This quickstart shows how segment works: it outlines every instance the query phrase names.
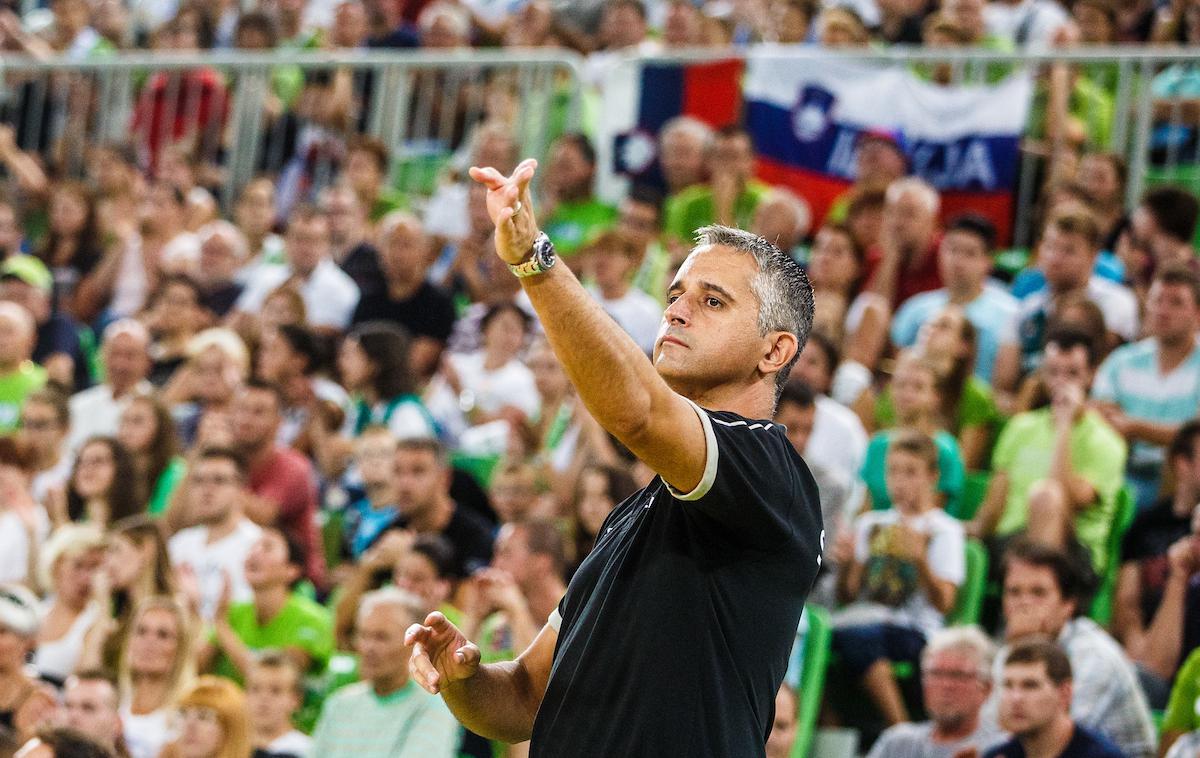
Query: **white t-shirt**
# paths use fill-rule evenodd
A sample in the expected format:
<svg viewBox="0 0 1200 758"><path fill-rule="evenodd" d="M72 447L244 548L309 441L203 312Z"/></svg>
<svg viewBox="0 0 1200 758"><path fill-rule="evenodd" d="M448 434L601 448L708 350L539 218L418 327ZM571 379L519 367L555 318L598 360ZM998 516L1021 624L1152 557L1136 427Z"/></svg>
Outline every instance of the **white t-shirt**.
<svg viewBox="0 0 1200 758"><path fill-rule="evenodd" d="M314 326L335 328L343 331L348 327L360 297L359 289L352 279L327 257L317 265L310 276L300 282L299 291L305 305L308 323ZM287 281L293 274L288 266L263 265L255 269L236 305L236 309L248 313L258 313L269 294Z"/></svg>
<svg viewBox="0 0 1200 758"><path fill-rule="evenodd" d="M828 468L842 472L855 481L859 476L868 444L868 436L861 421L853 411L822 394L816 398L813 428L803 456L807 460L813 461Z"/></svg>
<svg viewBox="0 0 1200 758"><path fill-rule="evenodd" d="M25 583L28 578L28 566L30 545L26 530L18 515L7 509L0 513L0 583ZM44 509L39 504L35 510L35 518L37 522L36 535L39 544L45 541L50 531L49 519Z"/></svg>
<svg viewBox="0 0 1200 758"><path fill-rule="evenodd" d="M89 603L87 607L80 613L64 635L56 640L39 642L33 656L32 664L40 674L59 680L65 680L70 674L74 673L83 650L84 638L99 616L100 608L94 603ZM40 609L40 615L43 621L53 606L53 599L46 601Z"/></svg>
<svg viewBox="0 0 1200 758"><path fill-rule="evenodd" d="M965 578L965 534L961 523L937 507L917 516L907 517L894 508L885 511L869 511L859 516L854 525L856 562L862 564L872 561L876 564L868 568L859 600L836 613L835 620L838 624L889 623L918 629L928 636L944 626L944 617L920 587L915 571L906 570L905 565L887 556L890 531L903 522L915 531L928 535L927 561L934 576L960 587ZM880 576L881 597L871 597L871 575ZM884 597L903 598L899 605L892 605L880 599Z"/></svg>
<svg viewBox="0 0 1200 758"><path fill-rule="evenodd" d="M263 529L244 517L229 535L215 542L208 543L209 526L196 526L182 530L171 538L168 544L168 551L173 565L177 567L185 565L190 566L196 577L200 591L200 615L206 622L213 619L223 589L224 577L228 574L231 584L233 602L246 602L252 600L252 593L244 575L244 562L251 548L261 535Z"/></svg>
<svg viewBox="0 0 1200 758"><path fill-rule="evenodd" d="M631 287L623 297L610 300L604 298L597 288L589 289L595 298L612 318L630 335L642 350L647 355L652 354L663 315L663 306L651 296L641 290Z"/></svg>
<svg viewBox="0 0 1200 758"><path fill-rule="evenodd" d="M44 503L47 495L50 490L57 487L65 487L73 467L74 456L68 449L64 449L58 462L53 467L37 473L32 477L30 493L35 501L39 503Z"/></svg>
<svg viewBox="0 0 1200 758"><path fill-rule="evenodd" d="M275 739L265 749L274 756L287 756L295 758L307 758L311 755L313 743L312 738L297 730L293 730Z"/></svg>
<svg viewBox="0 0 1200 758"><path fill-rule="evenodd" d="M146 714L134 715L126 703L120 709L123 738L131 758L157 758L163 748L173 737L173 710L164 708Z"/></svg>
<svg viewBox="0 0 1200 758"><path fill-rule="evenodd" d="M132 398L138 395L154 393L154 387L147 381L142 381L118 400L114 400L111 385L101 384L74 394L70 400L71 427L68 437L68 446L72 453L76 452L89 437L99 435L112 436L116 434L121 414Z"/></svg>

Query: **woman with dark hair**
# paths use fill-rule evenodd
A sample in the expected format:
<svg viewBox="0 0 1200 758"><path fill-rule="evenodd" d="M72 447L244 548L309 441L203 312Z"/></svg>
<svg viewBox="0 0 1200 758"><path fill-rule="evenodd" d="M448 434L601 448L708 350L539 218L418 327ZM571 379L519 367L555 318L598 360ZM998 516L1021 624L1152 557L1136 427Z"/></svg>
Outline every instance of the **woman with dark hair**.
<svg viewBox="0 0 1200 758"><path fill-rule="evenodd" d="M103 529L113 522L144 510L145 498L136 485L137 480L133 460L122 444L112 437L97 436L91 438L80 448L64 497L60 490L52 491L48 512L56 527L67 521L88 521Z"/></svg>
<svg viewBox="0 0 1200 758"><path fill-rule="evenodd" d="M35 253L52 272L54 279L54 297L56 306L80 321L89 322L100 310L85 307L79 295L86 291L88 279L104 256L95 199L85 185L72 180L57 182L50 193L48 210L49 229L45 242Z"/></svg>
<svg viewBox="0 0 1200 758"><path fill-rule="evenodd" d="M78 669L97 669L116 670L121 650L127 642L134 607L144 599L155 596L176 596L179 590L167 551L166 542L159 522L145 515L134 515L115 523L106 536L105 553L100 576L93 583L93 597L102 607L103 613L86 635Z"/></svg>
<svg viewBox="0 0 1200 758"><path fill-rule="evenodd" d="M433 419L417 394L416 378L409 361L411 342L409 335L402 327L388 322L374 321L358 325L343 341L338 355L337 364L343 385L355 399L354 417L351 424L355 435L371 424L385 425L397 439L435 436L436 430Z"/></svg>
<svg viewBox="0 0 1200 758"><path fill-rule="evenodd" d="M605 518L621 502L638 489L634 481L626 470L618 466L600 465L591 465L582 470L573 501L574 529L574 565L578 566L591 551Z"/></svg>
<svg viewBox="0 0 1200 758"><path fill-rule="evenodd" d="M481 349L469 354L446 354L428 395L435 418L456 438L471 428L479 428L494 421L503 420L516 427L523 427L527 420L536 416L540 403L533 373L518 357L529 334L532 318L513 302L503 302L490 306L480 321ZM484 434L491 442L470 443L470 447L486 453L503 453L509 435L500 432L494 436Z"/></svg>
<svg viewBox="0 0 1200 758"><path fill-rule="evenodd" d="M134 489L148 496L147 513L156 516L165 512L173 494L186 474L186 464L179 452L179 441L170 409L158 398L149 394L133 397L120 416L117 438L130 455L135 473Z"/></svg>
<svg viewBox="0 0 1200 758"><path fill-rule="evenodd" d="M873 370L887 344L887 330L890 316L888 304L883 298L862 289L865 276L865 250L860 247L848 226L827 223L817 234L807 268L815 298L814 327L838 341L845 360L855 362Z"/></svg>

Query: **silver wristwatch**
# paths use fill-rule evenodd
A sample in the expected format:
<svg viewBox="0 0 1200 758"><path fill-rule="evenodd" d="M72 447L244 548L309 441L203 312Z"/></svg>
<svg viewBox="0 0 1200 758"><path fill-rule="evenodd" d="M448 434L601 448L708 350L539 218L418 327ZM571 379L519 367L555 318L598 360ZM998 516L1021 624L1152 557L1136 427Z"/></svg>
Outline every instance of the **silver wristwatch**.
<svg viewBox="0 0 1200 758"><path fill-rule="evenodd" d="M539 232L533 243L530 258L522 263L514 265L509 263L510 270L519 278L526 278L547 271L555 265L557 258L554 247L548 236L545 232Z"/></svg>

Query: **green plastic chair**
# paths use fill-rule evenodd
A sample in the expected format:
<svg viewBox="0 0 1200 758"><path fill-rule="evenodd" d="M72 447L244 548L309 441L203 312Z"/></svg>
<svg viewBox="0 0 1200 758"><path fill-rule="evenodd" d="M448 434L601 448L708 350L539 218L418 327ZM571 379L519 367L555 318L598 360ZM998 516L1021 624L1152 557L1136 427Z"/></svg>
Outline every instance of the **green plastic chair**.
<svg viewBox="0 0 1200 758"><path fill-rule="evenodd" d="M1124 538L1136 515L1136 501L1132 490L1127 484L1118 492L1112 527L1109 534L1107 549L1107 564L1100 582L1100 586L1092 603L1089 616L1103 626L1108 626L1112 617L1112 609L1116 583L1120 565L1120 549Z"/></svg>
<svg viewBox="0 0 1200 758"><path fill-rule="evenodd" d="M985 498L991 479L991 472L968 472L965 478L962 493L955 507L948 509L948 514L962 521L968 521L973 518Z"/></svg>
<svg viewBox="0 0 1200 758"><path fill-rule="evenodd" d="M328 569L333 569L341 563L344 523L342 511L323 510L319 512L318 519L320 521L322 545Z"/></svg>
<svg viewBox="0 0 1200 758"><path fill-rule="evenodd" d="M803 662L800 684L800 690L797 694L798 707L796 735L790 758L807 758L815 734L816 724L823 698L826 673L830 658L832 626L828 610L810 604L806 609L808 627L804 641Z"/></svg>
<svg viewBox="0 0 1200 758"><path fill-rule="evenodd" d="M986 587L989 561L986 548L979 540L971 538L966 541L966 573L963 584L959 589L955 606L946 617L947 625L966 625L978 623Z"/></svg>

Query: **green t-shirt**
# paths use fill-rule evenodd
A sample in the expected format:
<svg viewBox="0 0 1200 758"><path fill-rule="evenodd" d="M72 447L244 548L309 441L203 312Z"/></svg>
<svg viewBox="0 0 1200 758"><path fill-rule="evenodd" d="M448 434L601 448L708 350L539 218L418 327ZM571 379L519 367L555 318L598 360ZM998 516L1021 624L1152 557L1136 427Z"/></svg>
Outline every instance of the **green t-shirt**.
<svg viewBox="0 0 1200 758"><path fill-rule="evenodd" d="M938 491L946 495L946 509L952 512L961 496L965 479L965 469L956 439L946 431L938 431L933 438L938 450L939 477L937 487ZM886 452L895 429L879 432L872 436L864 460L860 476L869 491L873 510L886 510L892 507L886 486Z"/></svg>
<svg viewBox="0 0 1200 758"><path fill-rule="evenodd" d="M6 435L16 430L20 423L21 412L26 399L31 394L39 390L45 385L47 373L44 368L30 361L24 361L15 371L0 376L0 435Z"/></svg>
<svg viewBox="0 0 1200 758"><path fill-rule="evenodd" d="M241 641L252 651L272 649L299 648L311 658L310 673L318 673L324 668L334 650L333 622L329 611L315 602L297 593L292 593L279 613L265 625L259 626L253 602L235 603L229 607L228 622ZM221 654L215 667L215 673L241 683L242 677L227 656Z"/></svg>
<svg viewBox="0 0 1200 758"><path fill-rule="evenodd" d="M698 228L715 223L715 209L712 189L708 185L700 184L685 188L667 200L664 212L664 232L671 237L691 243ZM734 204L734 225L743 229L750 229L758 205L770 191L770 186L750 179Z"/></svg>
<svg viewBox="0 0 1200 758"><path fill-rule="evenodd" d="M552 215L547 219L542 228L553 243L559 256L568 256L573 254L603 231L613 226L617 218L617 210L613 207L593 198L578 202L564 202L559 204Z"/></svg>
<svg viewBox="0 0 1200 758"><path fill-rule="evenodd" d="M170 461L157 480L148 503L147 511L149 515L158 516L165 512L175 491L184 478L187 468L185 459L180 456L175 456Z"/></svg>
<svg viewBox="0 0 1200 758"><path fill-rule="evenodd" d="M390 212L398 210L407 210L409 206L408 198L401 190L391 187L384 187L376 198L370 211L370 221L374 223L379 221Z"/></svg>
<svg viewBox="0 0 1200 758"><path fill-rule="evenodd" d="M1188 732L1200 729L1200 649L1193 651L1186 659L1175 678L1162 724L1162 732L1172 731Z"/></svg>
<svg viewBox="0 0 1200 758"><path fill-rule="evenodd" d="M1090 550L1096 568L1103 568L1107 563L1107 541L1114 517L1117 495L1123 483L1127 446L1123 438L1094 412L1088 410L1071 430L1070 457L1073 471L1091 483L1099 495L1099 502L1078 513L1075 518L1076 538ZM1007 498L995 532L1000 535L1010 535L1024 528L1028 521L1028 496L1033 485L1049 476L1055 437L1054 421L1049 407L1016 415L1007 423L996 444L992 462L993 470L1008 476Z"/></svg>
<svg viewBox="0 0 1200 758"><path fill-rule="evenodd" d="M1083 125L1088 146L1094 148L1107 148L1110 144L1115 106L1112 97L1085 75L1080 74L1069 96L1068 111L1070 116L1077 120ZM1027 135L1034 139L1045 139L1046 121L1049 97L1048 87L1042 86L1035 94L1030 108Z"/></svg>
<svg viewBox="0 0 1200 758"><path fill-rule="evenodd" d="M987 383L972 375L966 382L954 418L950 420L953 424L952 433L956 435L960 434L963 428L978 426L991 427L997 423L999 415L991 390ZM897 425L896 414L889 386L878 398L875 408L875 419L879 428L886 429Z"/></svg>

